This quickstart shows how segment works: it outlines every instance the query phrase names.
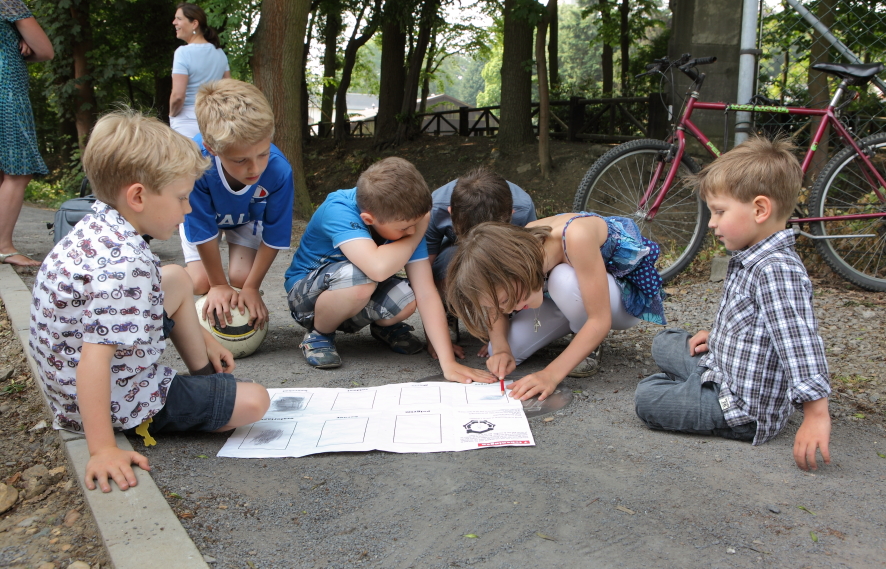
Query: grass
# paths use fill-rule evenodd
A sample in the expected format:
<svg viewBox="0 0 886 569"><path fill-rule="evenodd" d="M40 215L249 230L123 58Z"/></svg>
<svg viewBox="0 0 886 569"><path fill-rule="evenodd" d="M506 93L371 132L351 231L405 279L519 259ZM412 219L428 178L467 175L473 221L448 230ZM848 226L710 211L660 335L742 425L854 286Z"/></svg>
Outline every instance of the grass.
<svg viewBox="0 0 886 569"><path fill-rule="evenodd" d="M68 191L60 184L53 184L38 180L31 180L28 185L25 191L25 200L51 209L57 209L61 204L70 199L77 197L75 192Z"/></svg>
<svg viewBox="0 0 886 569"><path fill-rule="evenodd" d="M862 390L872 382L872 379L856 374L852 374L848 375L835 375L833 379L834 383L846 388L853 390Z"/></svg>

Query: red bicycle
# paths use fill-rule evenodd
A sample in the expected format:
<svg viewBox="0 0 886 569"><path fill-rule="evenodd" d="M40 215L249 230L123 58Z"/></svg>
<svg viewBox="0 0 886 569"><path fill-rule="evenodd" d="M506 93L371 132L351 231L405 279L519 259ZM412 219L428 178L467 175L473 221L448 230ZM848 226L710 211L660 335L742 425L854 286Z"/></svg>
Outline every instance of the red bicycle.
<svg viewBox="0 0 886 569"><path fill-rule="evenodd" d="M692 134L715 159L721 153L691 119L695 109L775 113L822 117L802 162L803 172L807 171L829 125L846 145L828 161L813 183L807 212L788 220L788 227L813 240L819 253L836 272L854 284L871 291L886 291L886 132L859 139L840 120L841 110L859 96L848 87L864 87L885 68L882 63L864 65L814 64L813 69L838 76L842 81L826 109L783 106L757 95L748 105L698 101L705 75L696 71L695 66L716 62L715 56L693 59L687 54L673 61L665 57L647 66L647 74L662 73L676 68L693 80L683 107L667 140L643 139L622 144L605 153L588 171L579 185L573 206L575 211L591 211L607 216L621 216L636 220L645 236L662 246L658 266L664 281L673 278L691 262L703 244L710 214L705 205L686 183L686 177L700 170L699 164L686 152L686 133Z"/></svg>

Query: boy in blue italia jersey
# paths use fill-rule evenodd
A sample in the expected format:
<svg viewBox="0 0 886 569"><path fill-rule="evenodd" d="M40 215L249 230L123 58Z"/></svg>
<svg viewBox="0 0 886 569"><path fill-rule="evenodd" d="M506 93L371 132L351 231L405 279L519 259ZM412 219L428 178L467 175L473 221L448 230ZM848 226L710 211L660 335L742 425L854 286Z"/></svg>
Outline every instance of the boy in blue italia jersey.
<svg viewBox="0 0 886 569"><path fill-rule="evenodd" d="M413 328L403 322L418 308L429 343L436 349L444 375L448 380L468 383L472 381L493 382L492 374L457 364L448 332L442 302L435 286L424 237L431 207L431 194L421 174L407 160L391 157L373 164L358 178L357 188L330 193L311 218L284 278L292 317L308 330L300 346L309 364L320 369L339 367L342 363L335 345L335 331L356 332L369 324L371 335L399 353L412 354L423 349L423 343L411 333ZM409 281L394 276L404 266Z"/></svg>
<svg viewBox="0 0 886 569"><path fill-rule="evenodd" d="M222 326L232 321L231 309L249 309L249 325L262 329L268 318L268 312L258 288L279 251L290 247L294 189L292 169L285 156L271 141L274 131L273 113L264 95L252 85L231 78L203 85L197 95L195 110L201 134L194 138L204 155L211 159L212 166L196 183L190 199L193 211L187 215L180 231L187 269L194 283L194 294L207 296L201 317L214 314ZM229 273L226 277L222 264L218 241L224 232L229 248Z"/></svg>

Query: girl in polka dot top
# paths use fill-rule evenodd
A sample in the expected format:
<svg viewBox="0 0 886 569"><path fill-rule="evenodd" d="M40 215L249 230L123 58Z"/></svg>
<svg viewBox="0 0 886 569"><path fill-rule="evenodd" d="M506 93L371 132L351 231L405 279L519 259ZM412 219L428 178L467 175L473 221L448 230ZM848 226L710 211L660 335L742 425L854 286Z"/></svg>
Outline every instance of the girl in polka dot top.
<svg viewBox="0 0 886 569"><path fill-rule="evenodd" d="M463 238L447 273L447 301L451 311L463 320L470 333L489 342L480 355L488 355L487 368L498 377L503 378L539 349L570 333L575 334L567 348L541 371L526 376L511 384L510 396L524 400L538 395L540 401L550 395L565 377L586 377L597 372L600 346L610 329L627 329L643 320L665 325L661 291L662 281L654 266L659 254L658 245L642 236L636 224L631 219L582 212L561 214L531 222L525 228L497 222L479 224Z"/></svg>

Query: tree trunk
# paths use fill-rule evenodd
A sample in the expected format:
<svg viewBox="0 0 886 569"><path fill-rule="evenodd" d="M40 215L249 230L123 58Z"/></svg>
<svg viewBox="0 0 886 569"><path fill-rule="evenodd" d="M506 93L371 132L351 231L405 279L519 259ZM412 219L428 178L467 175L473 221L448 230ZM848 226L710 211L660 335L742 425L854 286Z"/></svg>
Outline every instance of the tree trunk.
<svg viewBox="0 0 886 569"><path fill-rule="evenodd" d="M560 83L558 53L558 0L549 0L547 7L547 14L549 31L548 34L548 72L550 86L550 90L559 95Z"/></svg>
<svg viewBox="0 0 886 569"><path fill-rule="evenodd" d="M312 10L309 22L306 29L304 46L302 54L301 92L300 109L299 109L302 119L301 123L302 127L302 138L303 144L310 144L310 124L309 99L310 99L306 74L307 65L312 33L316 15L316 12Z"/></svg>
<svg viewBox="0 0 886 569"><path fill-rule="evenodd" d="M830 100L827 75L812 69L812 64L828 62L828 51L830 44L819 34L813 30L810 51L810 65L808 73L808 88L811 98L810 107L822 109L826 107ZM805 183L809 188L828 160L830 127L827 127L822 139L805 175ZM834 9L836 0L823 0L819 4L817 18L829 29L834 23ZM821 117L812 117L810 134L815 135L822 119Z"/></svg>
<svg viewBox="0 0 886 569"><path fill-rule="evenodd" d="M430 44L427 51L426 58L426 63L422 79L421 95L419 105L418 114L422 114L426 112L427 108L427 99L429 95L430 89L429 85L430 81L430 76L434 69L434 60L437 54L436 43L436 34L432 33Z"/></svg>
<svg viewBox="0 0 886 569"><path fill-rule="evenodd" d="M533 54L532 32L534 28L524 19L520 18L514 14L514 9L518 4L517 0L505 0L504 15L504 39L501 74L501 97L500 126L497 138L502 149L512 149L533 141L534 137L531 121L531 71L526 67L530 64Z"/></svg>
<svg viewBox="0 0 886 569"><path fill-rule="evenodd" d="M629 24L630 6L629 0L622 0L620 7L620 44L621 66L621 96L628 96L630 76L629 70L630 62L629 50L631 41Z"/></svg>
<svg viewBox="0 0 886 569"><path fill-rule="evenodd" d="M321 105L321 123L318 129L319 137L324 138L328 137L332 131L334 95L336 90L335 80L337 67L337 40L342 28L342 20L341 13L337 10L330 10L326 15L325 43L323 85Z"/></svg>
<svg viewBox="0 0 886 569"><path fill-rule="evenodd" d="M74 112L79 149L83 151L96 116L96 103L91 75L89 73L89 65L86 54L92 49L92 33L89 15L89 7L88 2L79 2L71 6L71 16L80 29L72 49L72 54L76 95L74 99Z"/></svg>
<svg viewBox="0 0 886 569"><path fill-rule="evenodd" d="M550 136L549 131L550 113L548 79L545 58L545 41L547 33L547 23L548 15L546 14L539 22L536 33L535 51L539 98L538 129L538 140L539 166L543 179L550 180L553 165L550 150ZM553 3L557 0L549 0Z"/></svg>
<svg viewBox="0 0 886 569"><path fill-rule="evenodd" d="M263 0L259 25L254 35L254 49L250 60L255 84L267 97L274 113L275 121L275 131L274 142L287 158L292 166L294 181L294 216L303 219L308 219L313 212L304 176L301 102L302 92L301 87L304 74L304 40L310 5L308 1Z"/></svg>
<svg viewBox="0 0 886 569"><path fill-rule="evenodd" d="M414 136L418 130L415 117L416 111L416 96L418 92L425 56L439 8L439 0L424 0L421 11L419 23L419 32L415 46L412 51L408 74L405 82L403 99L401 109L401 118L399 122L396 137L394 143L398 145L404 143Z"/></svg>
<svg viewBox="0 0 886 569"><path fill-rule="evenodd" d="M352 72L356 61L357 50L364 45L374 34L378 26L379 20L380 0L377 0L373 12L373 16L367 24L362 35L358 37L357 36L366 8L365 4L358 16L350 39L346 47L341 77L336 93L334 135L337 144L343 143L347 138L349 134L347 111L347 91L350 85Z"/></svg>
<svg viewBox="0 0 886 569"><path fill-rule="evenodd" d="M391 1L387 1L385 8L384 22L382 26L382 46L380 72L380 86L378 110L375 122L375 140L380 141L392 139L395 135L397 130L397 115L402 107L406 72L404 64L406 49L406 38L405 27L402 23Z"/></svg>
<svg viewBox="0 0 886 569"><path fill-rule="evenodd" d="M602 90L604 98L612 96L613 88L613 50L611 45L604 39L602 50L601 62L602 80ZM604 27L609 27L611 23L611 16L609 9L608 0L599 0L602 23Z"/></svg>

